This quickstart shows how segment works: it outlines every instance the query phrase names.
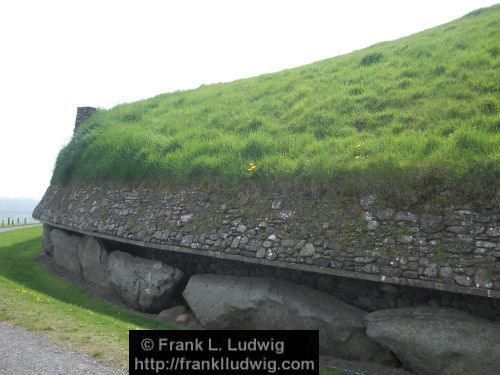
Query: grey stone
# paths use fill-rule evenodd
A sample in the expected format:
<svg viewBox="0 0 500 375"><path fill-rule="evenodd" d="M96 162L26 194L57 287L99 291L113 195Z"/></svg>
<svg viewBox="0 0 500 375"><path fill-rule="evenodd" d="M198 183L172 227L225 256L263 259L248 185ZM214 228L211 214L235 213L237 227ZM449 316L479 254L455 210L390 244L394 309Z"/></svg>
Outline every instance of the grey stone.
<svg viewBox="0 0 500 375"><path fill-rule="evenodd" d="M271 248L266 250L266 258L269 260L273 260L277 258L278 256L277 251L274 250L276 249Z"/></svg>
<svg viewBox="0 0 500 375"><path fill-rule="evenodd" d="M402 271L396 268L391 267L387 266L382 266L381 269L381 274L385 276L394 277L399 277Z"/></svg>
<svg viewBox="0 0 500 375"><path fill-rule="evenodd" d="M449 226L446 231L457 234L466 232L467 229L465 227L459 226Z"/></svg>
<svg viewBox="0 0 500 375"><path fill-rule="evenodd" d="M110 288L107 272L108 255L104 246L100 240L91 236L84 236L83 240L79 249L79 257L83 276L87 283L102 288Z"/></svg>
<svg viewBox="0 0 500 375"><path fill-rule="evenodd" d="M175 306L161 311L158 315L158 319L162 320L166 322L171 322L175 320L179 314L184 314L187 312L187 308L188 307L180 305L182 306Z"/></svg>
<svg viewBox="0 0 500 375"><path fill-rule="evenodd" d="M278 218L282 219L283 220L287 220L293 217L293 216L295 212L291 210L284 210L282 211L281 211L277 214Z"/></svg>
<svg viewBox="0 0 500 375"><path fill-rule="evenodd" d="M415 239L413 243L418 246L424 246L426 245L426 241L425 237L419 237L415 238Z"/></svg>
<svg viewBox="0 0 500 375"><path fill-rule="evenodd" d="M59 229L54 229L49 232L49 237L53 244L54 248L53 256L56 263L60 266L67 270L75 273L81 275L81 270L79 254L79 249L81 245L82 237L67 232Z"/></svg>
<svg viewBox="0 0 500 375"><path fill-rule="evenodd" d="M372 359L387 358L387 354L366 338L363 318L366 313L361 310L325 293L300 285L274 279L217 275L206 274L191 276L183 295L194 314L204 327L211 329L316 329L320 331L320 352L335 356L356 359Z"/></svg>
<svg viewBox="0 0 500 375"><path fill-rule="evenodd" d="M274 241L278 238L277 237L275 234L271 234L268 238L268 240L273 241Z"/></svg>
<svg viewBox="0 0 500 375"><path fill-rule="evenodd" d="M440 231L443 227L443 220L442 216L429 214L423 214L420 218L420 226L423 231L426 232L432 233Z"/></svg>
<svg viewBox="0 0 500 375"><path fill-rule="evenodd" d="M447 279L452 277L454 273L452 267L446 266L440 268L440 276L443 278Z"/></svg>
<svg viewBox="0 0 500 375"><path fill-rule="evenodd" d="M473 282L471 278L468 276L462 275L458 275L454 277L455 282L460 285L468 287L472 286Z"/></svg>
<svg viewBox="0 0 500 375"><path fill-rule="evenodd" d="M136 257L121 251L114 251L109 255L108 262L108 269L109 281L114 291L128 304L138 310L148 312L158 312L170 306L179 286L183 276L182 271L158 261Z"/></svg>
<svg viewBox="0 0 500 375"><path fill-rule="evenodd" d="M478 247L489 248L494 248L496 247L496 243L488 241L476 241L475 245Z"/></svg>
<svg viewBox="0 0 500 375"><path fill-rule="evenodd" d="M474 254L478 255L482 255L487 253L491 251L491 249L485 248L477 248L474 250Z"/></svg>
<svg viewBox="0 0 500 375"><path fill-rule="evenodd" d="M435 375L497 375L500 368L500 325L468 314L454 309L438 307L425 306L413 308L404 308L378 311L368 314L365 318L367 325L367 335L376 342L395 353L404 365L418 374Z"/></svg>
<svg viewBox="0 0 500 375"><path fill-rule="evenodd" d="M323 247L324 249L335 250L341 250L342 246L341 246L340 242L334 239L329 239L329 240L324 242Z"/></svg>
<svg viewBox="0 0 500 375"><path fill-rule="evenodd" d="M375 205L376 201L376 196L374 195L369 195L361 197L360 201L360 205L367 210L371 208Z"/></svg>
<svg viewBox="0 0 500 375"><path fill-rule="evenodd" d="M193 220L193 214L185 214L180 217L180 221L183 223L187 223Z"/></svg>
<svg viewBox="0 0 500 375"><path fill-rule="evenodd" d="M399 242L403 244L411 244L413 241L413 236L409 235L401 235L398 239Z"/></svg>
<svg viewBox="0 0 500 375"><path fill-rule="evenodd" d="M375 261L376 259L376 257L356 257L352 260L357 263L371 263Z"/></svg>
<svg viewBox="0 0 500 375"><path fill-rule="evenodd" d="M486 234L491 237L500 237L500 226L494 226L496 227L492 227L488 228Z"/></svg>
<svg viewBox="0 0 500 375"><path fill-rule="evenodd" d="M248 243L248 245L246 247L247 250L252 251L258 251L262 244L262 241L256 240L250 240Z"/></svg>
<svg viewBox="0 0 500 375"><path fill-rule="evenodd" d="M242 224L241 224L237 227L237 231L241 233L243 233L247 230L247 226L246 226Z"/></svg>
<svg viewBox="0 0 500 375"><path fill-rule="evenodd" d="M472 253L474 248L473 247L466 244L466 243L455 242L453 243L449 243L444 245L444 247L445 251L454 254L465 254Z"/></svg>
<svg viewBox="0 0 500 375"><path fill-rule="evenodd" d="M391 208L387 208L385 209L377 210L376 213L377 218L382 221L386 221L392 219L395 213L395 210Z"/></svg>
<svg viewBox="0 0 500 375"><path fill-rule="evenodd" d="M256 253L256 257L260 259L265 258L266 254L266 249L264 248L260 248Z"/></svg>
<svg viewBox="0 0 500 375"><path fill-rule="evenodd" d="M370 222L370 221L374 220L375 217L374 216L372 212L368 211L367 211L363 213L363 218L366 222Z"/></svg>
<svg viewBox="0 0 500 375"><path fill-rule="evenodd" d="M418 279L418 273L415 271L410 270L406 270L402 273L402 277L407 278L414 279Z"/></svg>
<svg viewBox="0 0 500 375"><path fill-rule="evenodd" d="M311 256L315 254L315 249L314 245L310 243L306 243L302 248L300 251L299 255L302 257L307 257Z"/></svg>
<svg viewBox="0 0 500 375"><path fill-rule="evenodd" d="M183 246L190 247L194 239L194 235L187 235L182 237L181 244Z"/></svg>
<svg viewBox="0 0 500 375"><path fill-rule="evenodd" d="M268 240L267 240L263 242L262 245L265 248L270 248L272 246L272 242Z"/></svg>
<svg viewBox="0 0 500 375"><path fill-rule="evenodd" d="M233 240L231 244L231 248L237 248L239 245L241 240L241 236L236 236Z"/></svg>
<svg viewBox="0 0 500 375"><path fill-rule="evenodd" d="M437 277L438 273L438 269L436 264L432 263L431 263L424 269L423 274L424 276L428 277L433 278Z"/></svg>
<svg viewBox="0 0 500 375"><path fill-rule="evenodd" d="M380 268L379 265L375 264L367 264L363 266L363 272L374 274L378 274L380 272Z"/></svg>
<svg viewBox="0 0 500 375"><path fill-rule="evenodd" d="M367 222L367 229L371 231L376 230L379 226L379 222L374 220Z"/></svg>
<svg viewBox="0 0 500 375"><path fill-rule="evenodd" d="M405 221L412 222L416 223L418 220L418 216L412 213L408 212L397 212L395 215L394 220L399 221Z"/></svg>
<svg viewBox="0 0 500 375"><path fill-rule="evenodd" d="M170 308L163 310L158 314L158 318L163 321L171 323L172 322L176 320L177 316L182 314L186 314L188 311L187 307L182 305L178 305L180 306L174 306Z"/></svg>

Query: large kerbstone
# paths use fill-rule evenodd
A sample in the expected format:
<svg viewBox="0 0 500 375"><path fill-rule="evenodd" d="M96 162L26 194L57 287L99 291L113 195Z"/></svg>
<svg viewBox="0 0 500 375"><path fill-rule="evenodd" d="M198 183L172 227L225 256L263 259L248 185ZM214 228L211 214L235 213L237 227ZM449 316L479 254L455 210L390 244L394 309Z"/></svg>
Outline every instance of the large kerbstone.
<svg viewBox="0 0 500 375"><path fill-rule="evenodd" d="M365 312L325 293L304 286L269 278L243 277L207 274L191 276L183 295L186 301L198 320L208 329L318 329L320 333L320 349L322 353L355 359L371 359L385 361L390 355L366 337L364 322Z"/></svg>
<svg viewBox="0 0 500 375"><path fill-rule="evenodd" d="M52 229L49 233L49 238L53 245L53 253L54 259L58 265L69 271L71 271L81 275L81 270L79 258L79 249L81 245L82 238L80 236L71 234L65 231L58 229Z"/></svg>
<svg viewBox="0 0 500 375"><path fill-rule="evenodd" d="M110 287L108 279L107 269L108 261L108 255L105 248L100 240L91 236L84 236L79 252L79 256L82 272L85 279L89 284L103 288L108 288Z"/></svg>
<svg viewBox="0 0 500 375"><path fill-rule="evenodd" d="M114 251L110 253L108 260L108 275L110 284L113 289L125 302L136 309L147 312L158 312L172 305L172 300L176 293L183 275L182 271L158 261L136 257L124 252L118 251Z"/></svg>
<svg viewBox="0 0 500 375"><path fill-rule="evenodd" d="M376 311L366 316L368 337L394 352L404 365L419 374L430 375L468 375L472 374L495 375L500 373L500 325L471 315L463 312L447 308L431 307L418 307Z"/></svg>

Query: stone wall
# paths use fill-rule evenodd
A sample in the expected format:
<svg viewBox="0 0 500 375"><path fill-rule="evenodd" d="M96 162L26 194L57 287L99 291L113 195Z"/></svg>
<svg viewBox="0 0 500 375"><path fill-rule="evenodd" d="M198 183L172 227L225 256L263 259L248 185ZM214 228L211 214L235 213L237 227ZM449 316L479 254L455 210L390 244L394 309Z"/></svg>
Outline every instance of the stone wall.
<svg viewBox="0 0 500 375"><path fill-rule="evenodd" d="M164 263L183 270L188 278L193 275L208 273L212 274L257 277L269 277L283 280L310 287L322 291L339 298L349 304L368 312L386 309L416 306L448 307L463 311L492 320L500 320L500 299L454 293L424 288L390 284L379 282L342 277L314 272L274 267L269 265L255 264L227 259L169 251L126 244L122 242L109 240L102 240L108 251L124 251L138 257L159 260Z"/></svg>
<svg viewBox="0 0 500 375"><path fill-rule="evenodd" d="M76 117L75 122L74 132L76 132L80 125L93 115L97 110L96 108L92 107L78 107L77 109L77 113Z"/></svg>
<svg viewBox="0 0 500 375"><path fill-rule="evenodd" d="M34 213L34 217L49 224L118 241L124 241L147 247L236 260L283 268L297 268L311 272L415 286L500 298L500 212L498 200L451 205L449 198L397 206L380 200L374 195L356 199L322 194L306 196L282 190L266 193L258 190L235 193L221 190L208 192L201 189L178 190L155 186L124 187L109 185L89 186L50 186Z"/></svg>

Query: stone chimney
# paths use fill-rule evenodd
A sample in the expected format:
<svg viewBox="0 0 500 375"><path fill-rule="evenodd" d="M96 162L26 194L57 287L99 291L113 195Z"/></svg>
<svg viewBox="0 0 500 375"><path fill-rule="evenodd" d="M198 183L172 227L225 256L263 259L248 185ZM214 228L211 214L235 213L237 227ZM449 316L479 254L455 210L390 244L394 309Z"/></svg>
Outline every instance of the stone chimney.
<svg viewBox="0 0 500 375"><path fill-rule="evenodd" d="M77 113L75 122L74 133L76 132L80 125L93 115L96 111L97 109L93 107L78 107L77 109Z"/></svg>

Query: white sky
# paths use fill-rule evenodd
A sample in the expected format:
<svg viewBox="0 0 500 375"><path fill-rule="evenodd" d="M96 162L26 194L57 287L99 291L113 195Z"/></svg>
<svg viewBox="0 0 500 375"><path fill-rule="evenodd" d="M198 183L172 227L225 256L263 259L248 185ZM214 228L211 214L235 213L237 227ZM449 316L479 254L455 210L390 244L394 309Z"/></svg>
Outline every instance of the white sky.
<svg viewBox="0 0 500 375"><path fill-rule="evenodd" d="M134 101L166 92L197 87L202 84L233 80L301 65L359 49L381 41L394 39L453 20L475 9L497 3L485 0L419 1L316 1L312 0L294 1L253 0L249 1L155 1L151 0L133 1L57 1L53 0L37 1L0 1L0 196L41 198L48 185L58 151L71 138L77 106L87 105L108 108L120 103Z"/></svg>

